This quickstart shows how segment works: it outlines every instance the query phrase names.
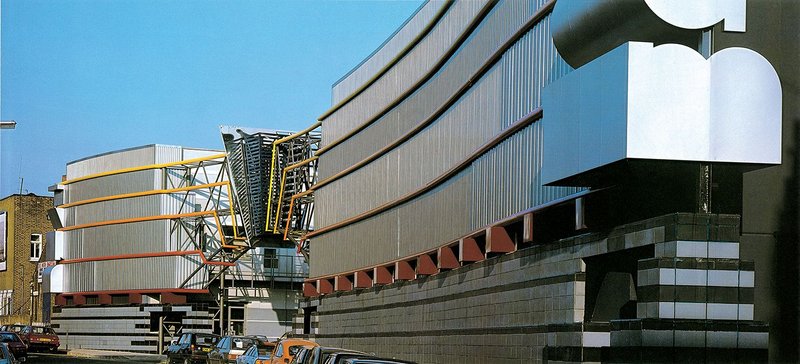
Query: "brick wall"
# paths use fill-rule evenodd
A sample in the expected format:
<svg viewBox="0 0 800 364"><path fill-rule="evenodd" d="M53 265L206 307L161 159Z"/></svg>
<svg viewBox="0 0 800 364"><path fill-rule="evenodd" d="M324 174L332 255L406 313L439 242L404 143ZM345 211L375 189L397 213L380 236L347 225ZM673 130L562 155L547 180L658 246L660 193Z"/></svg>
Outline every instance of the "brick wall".
<svg viewBox="0 0 800 364"><path fill-rule="evenodd" d="M52 226L47 216L47 210L53 207L52 197L30 195L13 195L3 199L0 208L8 213L8 225L7 247L8 253L7 270L1 273L0 285L3 290L13 289L12 299L13 301L12 316L0 316L0 323L12 323L19 322L26 323L30 321L41 322L43 318L42 310L41 293L33 303L34 307L33 317L31 317L31 281L34 285L33 290L41 292L37 280L37 261L30 261L31 234L42 234L42 244L41 253L45 251L46 243L46 233L52 230Z"/></svg>

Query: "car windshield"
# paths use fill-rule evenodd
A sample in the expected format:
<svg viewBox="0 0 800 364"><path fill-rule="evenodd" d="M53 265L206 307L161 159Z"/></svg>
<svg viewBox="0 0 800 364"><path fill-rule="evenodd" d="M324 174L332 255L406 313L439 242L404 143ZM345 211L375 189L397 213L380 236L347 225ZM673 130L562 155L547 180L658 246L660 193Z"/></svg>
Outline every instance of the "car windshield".
<svg viewBox="0 0 800 364"><path fill-rule="evenodd" d="M269 356L274 348L274 346L272 345L264 344L261 343L257 344L258 351L258 355L261 356Z"/></svg>
<svg viewBox="0 0 800 364"><path fill-rule="evenodd" d="M14 342L19 341L18 337L15 335L11 333L1 333L0 336L0 341L5 342Z"/></svg>
<svg viewBox="0 0 800 364"><path fill-rule="evenodd" d="M32 327L32 332L33 334L46 335L55 335L55 334L52 329L43 327Z"/></svg>
<svg viewBox="0 0 800 364"><path fill-rule="evenodd" d="M232 349L244 349L254 344L254 340L249 338L243 338L235 337L237 338L232 338Z"/></svg>
<svg viewBox="0 0 800 364"><path fill-rule="evenodd" d="M217 341L218 337L214 336L212 336L198 335L196 339L196 343L200 345L214 345Z"/></svg>

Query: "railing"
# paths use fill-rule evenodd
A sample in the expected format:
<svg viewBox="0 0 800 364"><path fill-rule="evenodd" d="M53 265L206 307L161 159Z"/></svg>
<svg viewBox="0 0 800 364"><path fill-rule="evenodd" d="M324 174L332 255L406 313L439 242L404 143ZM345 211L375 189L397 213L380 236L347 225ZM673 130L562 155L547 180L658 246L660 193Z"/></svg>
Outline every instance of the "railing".
<svg viewBox="0 0 800 364"><path fill-rule="evenodd" d="M282 249L277 254L249 253L240 258L238 262L238 271L236 274L241 275L240 278L249 278L253 280L277 280L279 281L284 279L301 280L308 276L308 265L305 261L302 256L297 255L292 249Z"/></svg>

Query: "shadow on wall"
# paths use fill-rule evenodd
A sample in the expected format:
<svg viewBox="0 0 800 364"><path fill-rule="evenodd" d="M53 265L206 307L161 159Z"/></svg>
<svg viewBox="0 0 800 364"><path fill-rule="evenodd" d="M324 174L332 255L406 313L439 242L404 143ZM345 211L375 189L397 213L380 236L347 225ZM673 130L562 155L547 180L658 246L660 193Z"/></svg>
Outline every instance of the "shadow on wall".
<svg viewBox="0 0 800 364"><path fill-rule="evenodd" d="M769 337L777 342L778 351L773 358L780 362L800 362L800 350L797 345L800 340L800 317L797 312L800 308L800 265L800 229L800 154L800 118L796 118L794 122L792 145L788 147L789 155L786 161L791 171L785 182L785 191L782 208L779 229L776 233L776 246L774 260L775 294L778 310L777 315L780 319L774 322L776 335Z"/></svg>

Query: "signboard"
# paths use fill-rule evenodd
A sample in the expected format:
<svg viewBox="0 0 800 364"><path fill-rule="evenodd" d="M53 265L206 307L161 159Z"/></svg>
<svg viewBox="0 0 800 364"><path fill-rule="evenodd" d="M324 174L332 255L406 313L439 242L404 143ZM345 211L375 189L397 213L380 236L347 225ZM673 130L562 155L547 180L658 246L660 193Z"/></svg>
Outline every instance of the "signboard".
<svg viewBox="0 0 800 364"><path fill-rule="evenodd" d="M55 266L56 265L56 261L43 261L45 262L41 262L37 263L37 272L38 282L40 283L42 282L42 278L43 272L47 267Z"/></svg>
<svg viewBox="0 0 800 364"><path fill-rule="evenodd" d="M5 271L7 268L7 216L6 212L0 212L0 271Z"/></svg>

